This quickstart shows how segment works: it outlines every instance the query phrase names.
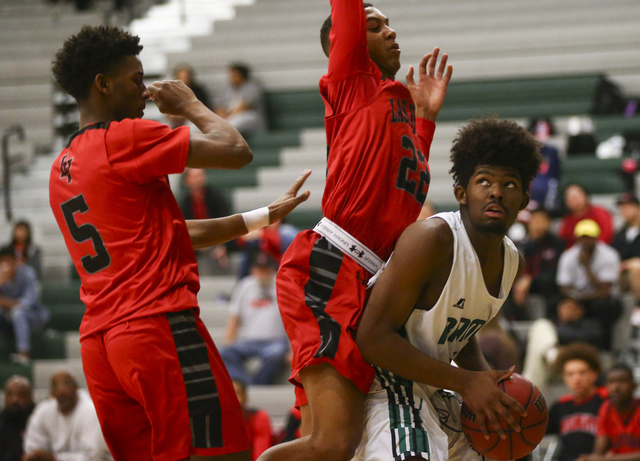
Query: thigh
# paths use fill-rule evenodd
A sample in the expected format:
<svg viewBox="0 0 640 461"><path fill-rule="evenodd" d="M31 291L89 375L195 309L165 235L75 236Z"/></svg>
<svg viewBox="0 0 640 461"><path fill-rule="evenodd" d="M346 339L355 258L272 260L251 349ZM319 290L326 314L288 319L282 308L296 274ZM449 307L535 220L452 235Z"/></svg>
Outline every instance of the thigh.
<svg viewBox="0 0 640 461"><path fill-rule="evenodd" d="M143 461L152 459L151 444L151 425L142 404L128 395L120 383L109 362L101 334L95 334L83 339L81 345L83 368L89 392L93 401L105 440L114 458L118 460L135 459Z"/></svg>
<svg viewBox="0 0 640 461"><path fill-rule="evenodd" d="M143 406L152 428L153 458L187 459L192 454L211 456L243 451L249 447L241 411L230 380L222 361L202 322L191 310L131 321L110 330L106 344L108 357L126 392Z"/></svg>
<svg viewBox="0 0 640 461"><path fill-rule="evenodd" d="M367 274L354 260L345 256L323 238L318 239L316 233L315 237L307 235L302 237L303 245L294 242L288 251L277 277L278 304L292 349L292 374L289 381L298 386L302 385L299 375L304 368L313 365L330 363L339 373L353 383L363 394L367 393L373 379L373 370L362 357L355 344L354 336L365 299ZM304 401L297 400L297 406L304 405Z"/></svg>
<svg viewBox="0 0 640 461"><path fill-rule="evenodd" d="M448 436L449 445L448 456L450 461L483 461L484 458L473 449L466 438L462 430L460 414L461 403L452 393L440 390L431 396L430 401L440 418L440 424L443 431Z"/></svg>

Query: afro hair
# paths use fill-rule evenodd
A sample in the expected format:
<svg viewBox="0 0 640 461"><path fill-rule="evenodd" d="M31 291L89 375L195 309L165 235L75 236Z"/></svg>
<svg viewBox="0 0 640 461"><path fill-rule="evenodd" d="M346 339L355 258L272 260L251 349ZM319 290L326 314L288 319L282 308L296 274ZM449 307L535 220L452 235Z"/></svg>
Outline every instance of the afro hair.
<svg viewBox="0 0 640 461"><path fill-rule="evenodd" d="M84 26L80 32L66 40L63 46L57 53L52 65L52 71L56 81L59 86L78 101L86 99L89 95L91 87L97 74L107 74L111 72L128 56L137 56L143 48L139 43L139 37L130 34L117 27L105 26Z"/></svg>
<svg viewBox="0 0 640 461"><path fill-rule="evenodd" d="M485 164L495 165L512 168L518 171L524 190L528 192L531 182L538 172L542 159L540 152L540 145L528 131L513 121L492 118L473 120L459 131L451 149L451 159L453 166L450 171L453 176L454 184L466 187L477 166Z"/></svg>

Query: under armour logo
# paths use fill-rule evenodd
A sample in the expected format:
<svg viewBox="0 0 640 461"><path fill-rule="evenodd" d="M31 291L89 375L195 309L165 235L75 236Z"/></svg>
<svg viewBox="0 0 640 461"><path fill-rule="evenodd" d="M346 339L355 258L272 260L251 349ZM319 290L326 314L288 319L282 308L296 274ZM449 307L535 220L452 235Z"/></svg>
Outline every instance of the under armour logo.
<svg viewBox="0 0 640 461"><path fill-rule="evenodd" d="M68 184L70 184L72 180L71 173L71 168L73 160L73 157L67 159L67 153L62 158L60 162L60 179L67 178Z"/></svg>
<svg viewBox="0 0 640 461"><path fill-rule="evenodd" d="M360 258L362 258L363 257L365 252L363 251L358 251L356 245L352 245L350 249L348 250L355 254Z"/></svg>
<svg viewBox="0 0 640 461"><path fill-rule="evenodd" d="M460 298L457 303L454 304L453 307L456 307L460 309L464 309L465 302L465 298Z"/></svg>

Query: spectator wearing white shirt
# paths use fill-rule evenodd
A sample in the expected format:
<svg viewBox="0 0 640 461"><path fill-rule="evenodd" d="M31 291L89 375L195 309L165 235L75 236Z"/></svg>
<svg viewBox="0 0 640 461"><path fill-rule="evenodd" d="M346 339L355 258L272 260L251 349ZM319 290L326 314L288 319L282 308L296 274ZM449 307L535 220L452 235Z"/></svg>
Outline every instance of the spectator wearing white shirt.
<svg viewBox="0 0 640 461"><path fill-rule="evenodd" d="M51 380L51 397L37 405L29 420L25 434L24 451L24 461L106 461L112 458L102 435L94 406L87 391L79 389L76 379L67 371L62 370L54 374Z"/></svg>

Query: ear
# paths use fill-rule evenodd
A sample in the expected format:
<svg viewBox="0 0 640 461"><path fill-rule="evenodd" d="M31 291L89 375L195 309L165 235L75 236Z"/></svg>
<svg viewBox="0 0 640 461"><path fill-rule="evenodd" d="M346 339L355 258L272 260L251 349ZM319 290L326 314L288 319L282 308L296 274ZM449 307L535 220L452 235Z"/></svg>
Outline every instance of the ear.
<svg viewBox="0 0 640 461"><path fill-rule="evenodd" d="M109 80L107 76L103 74L97 74L95 77L94 82L97 89L101 94L108 95L110 94L110 84Z"/></svg>
<svg viewBox="0 0 640 461"><path fill-rule="evenodd" d="M461 205L467 205L467 200L466 189L460 185L456 185L454 188L454 195L456 199L459 203Z"/></svg>
<svg viewBox="0 0 640 461"><path fill-rule="evenodd" d="M521 210L525 209L528 205L530 200L530 196L529 192L526 192L523 197L522 201L520 205L520 210Z"/></svg>

